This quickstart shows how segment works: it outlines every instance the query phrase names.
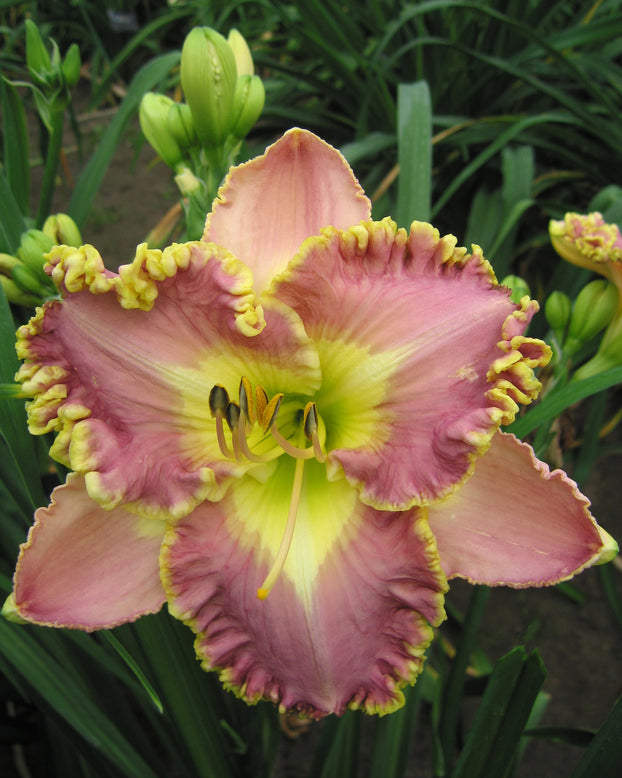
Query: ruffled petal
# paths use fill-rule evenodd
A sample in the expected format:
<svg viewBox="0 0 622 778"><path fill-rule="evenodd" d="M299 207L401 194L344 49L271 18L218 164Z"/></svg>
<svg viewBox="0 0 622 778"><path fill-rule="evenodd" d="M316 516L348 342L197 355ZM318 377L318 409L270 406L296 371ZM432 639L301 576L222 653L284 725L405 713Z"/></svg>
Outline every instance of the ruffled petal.
<svg viewBox="0 0 622 778"><path fill-rule="evenodd" d="M579 492L576 484L561 470L550 471L547 465L536 458L530 446L517 440L513 435L499 433L494 437L490 449L477 463L474 474L463 487L440 503L429 508L430 527L437 540L442 566L448 577L463 577L474 583L492 585L503 584L519 587L548 585L570 578L585 567L600 561L603 552L610 555L612 539L596 524L589 511L589 501Z"/></svg>
<svg viewBox="0 0 622 778"><path fill-rule="evenodd" d="M320 383L318 356L297 315L278 302L255 306L250 270L222 249L210 244L193 243L172 246L163 252L139 247L135 261L115 274L93 265L93 247L56 249L50 257L53 276L66 297L46 305L18 333L18 353L26 362L17 375L26 393L35 397L28 407L30 431L36 434L57 431L51 455L85 476L89 495L107 509L124 502L146 515L185 515L203 498L217 499L228 476L241 474L247 466L222 458L209 405L209 392L215 384L223 384L235 398L242 375L272 391L311 393Z"/></svg>
<svg viewBox="0 0 622 778"><path fill-rule="evenodd" d="M381 509L403 509L437 500L469 476L475 457L485 451L499 424L511 422L521 402L529 404L540 388L532 369L547 362L551 350L542 342L522 335L538 304L525 297L518 306L511 302L508 289L498 286L492 271L477 246L469 256L451 235L440 239L438 231L426 224L414 223L409 235L387 218L383 222L362 224L343 232L329 227L319 238L308 239L287 270L276 279L271 292L299 314L320 355L323 380L316 407L325 424L330 478L338 477L342 468L349 481L361 489L361 500Z"/></svg>
<svg viewBox="0 0 622 778"><path fill-rule="evenodd" d="M120 508L107 512L90 499L85 489L83 477L71 473L65 484L54 490L50 507L38 509L26 543L21 546L14 579L14 605L21 618L48 626L92 630L112 627L158 611L166 599L160 579L158 557L166 526L163 522L140 518Z"/></svg>
<svg viewBox="0 0 622 778"><path fill-rule="evenodd" d="M265 698L278 704L281 710L295 710L315 718L351 707L374 713L388 712L402 705L401 686L414 681L422 666L424 650L433 636L429 623L438 624L444 616L443 597L446 585L423 511L380 512L359 502L355 491L344 479L328 484L323 467L313 461L306 466L298 519L285 567L265 601L255 595L274 560L286 520L293 464L284 457L275 474L265 486L256 483L248 476L235 484L219 504L203 503L169 532L162 548L163 579L172 613L190 625L197 635L195 647L205 669L218 670L224 685L251 703Z"/></svg>
<svg viewBox="0 0 622 778"><path fill-rule="evenodd" d="M207 217L204 238L226 247L252 269L255 289L259 292L267 287L272 277L284 268L306 237L319 234L321 229L328 225L345 228L370 218L371 205L342 155L335 149L310 132L295 127L266 150L265 154L231 170L215 201L212 213Z"/></svg>

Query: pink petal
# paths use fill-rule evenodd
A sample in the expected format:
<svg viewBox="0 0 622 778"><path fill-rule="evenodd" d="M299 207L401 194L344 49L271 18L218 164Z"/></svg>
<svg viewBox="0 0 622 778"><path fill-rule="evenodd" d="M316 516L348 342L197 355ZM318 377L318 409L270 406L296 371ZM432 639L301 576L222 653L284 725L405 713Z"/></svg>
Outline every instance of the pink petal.
<svg viewBox="0 0 622 778"><path fill-rule="evenodd" d="M120 276L101 272L89 275L89 283L77 283L81 270L86 276L90 260L88 246L66 258L61 248L52 258L54 278L65 292L65 299L48 304L19 333L18 352L27 361L18 374L25 392L35 396L28 408L31 433L41 434L52 430L58 432L51 455L85 475L89 495L107 509L128 502L148 516L163 510L175 516L186 515L202 498L217 498L227 477L245 470L221 455L208 400L213 385L222 383L235 398L242 375L264 384L267 391L313 391L319 383L318 357L297 316L277 302L255 307L249 270L222 250L210 244L190 243L158 252L139 248L135 263L120 268ZM97 285L100 280L110 284L102 292Z"/></svg>
<svg viewBox="0 0 622 778"><path fill-rule="evenodd" d="M547 465L536 458L530 446L517 440L513 435L498 433L493 439L490 449L477 463L474 474L464 486L440 503L429 507L430 528L436 536L442 565L448 577L463 577L472 582L490 585L505 584L520 587L553 584L571 577L585 567L597 561L604 544L601 534L588 509L589 501L579 492L575 483L561 470L550 471Z"/></svg>
<svg viewBox="0 0 622 778"><path fill-rule="evenodd" d="M525 298L519 307L512 303L507 289L497 286L492 271L476 246L471 257L450 235L443 238L428 224L414 223L409 236L389 219L341 231L327 228L321 238L307 240L301 252L275 283L274 294L299 314L321 357L322 387L316 398L318 412L326 424L326 440L331 478L342 469L350 482L361 488L361 499L380 509L395 509L433 502L467 477L476 456L484 452L495 429L512 419L520 404L530 402L540 387L532 368L549 360L546 344L521 335L538 305Z"/></svg>
<svg viewBox="0 0 622 778"><path fill-rule="evenodd" d="M245 484L236 484L221 503L204 503L170 531L163 549L163 577L172 613L190 625L197 635L195 646L204 668L218 670L225 686L251 703L265 698L278 704L281 710L296 710L317 719L330 713L342 714L346 707L365 709L369 713L388 712L403 704L402 685L413 682L421 668L424 650L433 636L428 622L437 625L444 617L443 596L446 586L424 517L413 511L400 513L380 512L358 502L354 493L348 516L332 514L335 523L343 523L343 531L331 545L316 573L310 573L304 557L323 541L314 534L323 518L303 503L294 536L290 570L284 570L265 601L255 595L272 562L262 550L261 526L274 520L261 498L253 505L238 496ZM319 465L313 465L313 479L302 490L310 501L322 492L326 505L342 505L336 491L352 489L343 481L328 485ZM257 513L260 531L249 534L248 527L256 518L240 510L241 503ZM264 486L268 503L272 482Z"/></svg>
<svg viewBox="0 0 622 778"><path fill-rule="evenodd" d="M107 513L89 498L84 487L84 480L75 474L70 474L65 485L53 490L51 506L36 511L34 524L25 543L21 548L14 579L14 595L17 611L24 619L48 626L77 628L91 630L111 627L134 620L145 614L157 612L165 601L165 595L160 581L158 555L166 527L164 522L140 518L120 508Z"/></svg>
<svg viewBox="0 0 622 778"><path fill-rule="evenodd" d="M339 152L310 132L296 128L289 131L262 155L231 170L215 201L212 213L207 217L204 238L226 247L252 269L255 289L259 292L268 287L273 276L284 268L306 238L320 233L321 228L329 225L346 228L370 217L371 205L346 162Z"/></svg>

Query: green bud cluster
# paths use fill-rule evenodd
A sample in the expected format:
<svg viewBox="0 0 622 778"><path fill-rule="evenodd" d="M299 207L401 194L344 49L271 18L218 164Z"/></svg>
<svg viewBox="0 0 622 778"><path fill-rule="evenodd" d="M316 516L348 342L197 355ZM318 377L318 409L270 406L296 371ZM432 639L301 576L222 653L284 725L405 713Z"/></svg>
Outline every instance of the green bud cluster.
<svg viewBox="0 0 622 778"><path fill-rule="evenodd" d="M57 43L52 39L52 53L50 54L35 23L31 20L26 20L26 63L32 82L38 109L45 123L49 125L51 112L65 108L69 101L71 91L75 86L80 76L81 60L78 44L72 44L62 59Z"/></svg>
<svg viewBox="0 0 622 778"><path fill-rule="evenodd" d="M145 136L161 158L175 171L181 183L192 180L188 175L189 171L200 176L201 159L207 165L228 155L250 131L260 115L265 101L265 92L262 80L255 75L252 57L246 41L237 30L230 30L228 40L210 27L196 27L188 34L183 45L180 70L181 84L186 102L176 102L161 94L149 93L143 97L139 114L141 127Z"/></svg>
<svg viewBox="0 0 622 778"><path fill-rule="evenodd" d="M569 348L572 352L590 340L607 327L611 321L618 305L618 293L614 285L602 278L589 283L581 290L573 304L572 313L569 321L566 341Z"/></svg>
<svg viewBox="0 0 622 778"><path fill-rule="evenodd" d="M80 232L74 221L66 213L48 216L42 230L30 229L21 234L20 243L15 256L0 252L0 283L7 298L12 303L30 306L38 305L56 294L56 289L44 269L46 262L45 256L57 243L78 247L83 243Z"/></svg>
<svg viewBox="0 0 622 778"><path fill-rule="evenodd" d="M545 315L559 343L563 345L564 353L569 356L575 353L584 345L609 325L618 307L618 292L614 285L603 279L598 279L589 283L581 290L573 303L565 293L557 291L552 293L547 300L545 306Z"/></svg>

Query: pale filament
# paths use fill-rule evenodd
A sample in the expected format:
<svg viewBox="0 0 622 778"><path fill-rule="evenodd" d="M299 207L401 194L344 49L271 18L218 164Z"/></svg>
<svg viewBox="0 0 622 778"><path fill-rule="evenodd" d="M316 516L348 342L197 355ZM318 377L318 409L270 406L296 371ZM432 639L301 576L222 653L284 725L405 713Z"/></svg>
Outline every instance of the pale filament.
<svg viewBox="0 0 622 778"><path fill-rule="evenodd" d="M215 414L217 438L218 444L221 452L226 458L230 459L233 457L233 453L226 442L223 421L223 414L220 409L216 409Z"/></svg>

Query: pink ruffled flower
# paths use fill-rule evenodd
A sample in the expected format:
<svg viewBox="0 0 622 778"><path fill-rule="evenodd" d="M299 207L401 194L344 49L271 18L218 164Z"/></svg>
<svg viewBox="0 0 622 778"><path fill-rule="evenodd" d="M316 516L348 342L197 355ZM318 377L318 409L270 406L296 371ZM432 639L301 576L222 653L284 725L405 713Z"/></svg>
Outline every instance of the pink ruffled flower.
<svg viewBox="0 0 622 778"><path fill-rule="evenodd" d="M205 668L217 670L225 686L252 703L263 698L316 718L351 707L382 713L400 707L403 687L417 678L433 628L443 620L447 577L520 587L553 584L614 553L615 544L596 524L574 482L537 460L529 446L497 430L540 390L532 370L549 360L548 346L523 334L538 305L525 297L515 306L476 246L470 254L429 225L415 222L408 233L389 220L370 222L371 206L341 154L312 134L295 128L255 159L231 171L209 215L203 240L158 251L140 247L133 263L110 273L93 247L54 249L48 264L63 300L47 303L19 333L17 350L25 362L17 376L33 399L28 409L32 433L57 432L51 454L74 471L40 511L18 560L10 609L23 619L41 624L92 630L114 626L158 610L163 603L196 632L196 650Z"/></svg>

